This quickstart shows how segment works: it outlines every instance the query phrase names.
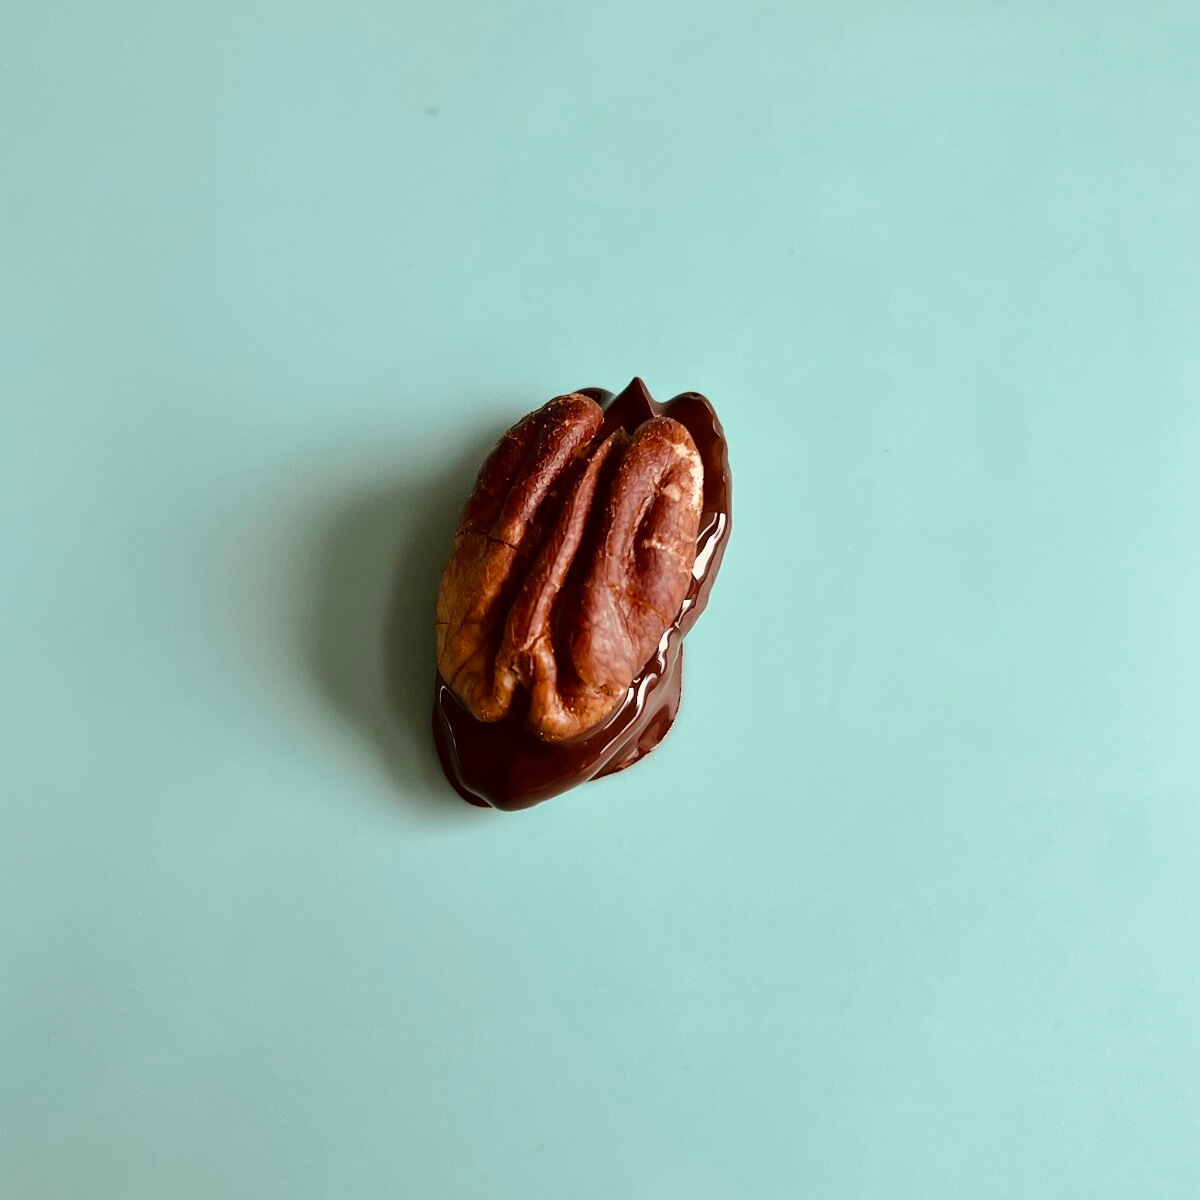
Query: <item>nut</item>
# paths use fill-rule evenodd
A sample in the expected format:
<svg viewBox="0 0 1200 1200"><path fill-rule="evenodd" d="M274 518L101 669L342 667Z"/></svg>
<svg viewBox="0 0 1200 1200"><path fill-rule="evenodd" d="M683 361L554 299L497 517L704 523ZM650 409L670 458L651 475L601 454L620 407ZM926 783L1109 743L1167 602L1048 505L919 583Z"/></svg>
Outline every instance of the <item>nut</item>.
<svg viewBox="0 0 1200 1200"><path fill-rule="evenodd" d="M565 741L595 729L614 711L678 615L692 575L701 507L703 472L700 456L686 427L668 417L652 417L631 432L605 430L603 409L591 398L577 393L555 398L508 430L484 463L462 515L440 586L437 604L437 655L440 674L471 714L482 722L496 721L527 702L526 725L534 736L546 742Z"/></svg>

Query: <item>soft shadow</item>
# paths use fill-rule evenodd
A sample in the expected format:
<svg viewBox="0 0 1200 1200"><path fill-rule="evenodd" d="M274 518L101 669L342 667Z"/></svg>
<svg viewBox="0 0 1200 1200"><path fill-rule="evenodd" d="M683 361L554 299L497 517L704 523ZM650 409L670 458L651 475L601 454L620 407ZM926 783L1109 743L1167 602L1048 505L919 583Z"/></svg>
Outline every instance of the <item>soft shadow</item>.
<svg viewBox="0 0 1200 1200"><path fill-rule="evenodd" d="M363 498L346 510L335 522L318 565L321 594L313 647L313 669L319 686L336 709L370 738L397 785L398 798L416 806L422 816L437 820L469 819L479 813L461 800L444 779L430 733L435 663L434 611L437 588L458 517L481 462L495 438L480 443L447 470Z"/></svg>

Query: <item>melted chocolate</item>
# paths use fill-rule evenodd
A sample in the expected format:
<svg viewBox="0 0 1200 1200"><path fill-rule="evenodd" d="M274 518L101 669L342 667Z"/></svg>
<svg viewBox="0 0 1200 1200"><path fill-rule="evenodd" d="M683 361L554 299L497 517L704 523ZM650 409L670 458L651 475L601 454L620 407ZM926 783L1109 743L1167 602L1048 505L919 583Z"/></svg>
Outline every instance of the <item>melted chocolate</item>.
<svg viewBox="0 0 1200 1200"><path fill-rule="evenodd" d="M681 696L682 641L705 607L722 559L731 526L731 480L723 429L710 403L698 393L683 393L664 405L654 401L639 378L618 395L594 387L580 390L605 408L605 421L598 440L621 427L631 434L641 423L657 415L668 415L688 428L704 463L703 500L693 578L678 616L616 710L601 726L572 741L551 744L528 734L523 713L516 708L499 722L483 723L470 715L438 673L435 691L433 735L447 779L465 800L478 806L512 810L528 807L585 781L622 770L654 750L674 723Z"/></svg>

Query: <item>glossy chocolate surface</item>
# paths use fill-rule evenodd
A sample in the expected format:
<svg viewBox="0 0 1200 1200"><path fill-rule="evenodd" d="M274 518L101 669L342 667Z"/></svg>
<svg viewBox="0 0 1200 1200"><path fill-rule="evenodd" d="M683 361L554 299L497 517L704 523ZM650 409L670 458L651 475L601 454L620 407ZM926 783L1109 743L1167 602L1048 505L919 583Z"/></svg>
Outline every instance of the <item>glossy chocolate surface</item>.
<svg viewBox="0 0 1200 1200"><path fill-rule="evenodd" d="M723 429L710 403L697 393L683 393L664 405L654 401L639 378L618 395L596 388L579 389L605 408L605 422L598 441L622 426L630 433L647 419L667 414L688 428L704 465L703 505L692 581L678 616L616 710L601 726L570 742L550 744L527 733L522 712L515 710L498 722L482 723L469 714L438 674L435 689L433 732L443 770L460 795L474 805L510 810L528 807L588 780L625 769L653 750L671 728L680 704L683 639L705 607L723 555L731 526L731 480Z"/></svg>

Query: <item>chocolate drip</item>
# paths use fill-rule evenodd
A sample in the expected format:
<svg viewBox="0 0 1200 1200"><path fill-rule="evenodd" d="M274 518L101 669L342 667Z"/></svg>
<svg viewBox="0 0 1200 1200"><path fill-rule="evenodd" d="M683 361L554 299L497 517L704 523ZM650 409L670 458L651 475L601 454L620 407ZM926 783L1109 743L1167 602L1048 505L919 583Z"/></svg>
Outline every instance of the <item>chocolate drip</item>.
<svg viewBox="0 0 1200 1200"><path fill-rule="evenodd" d="M475 805L510 810L528 807L583 782L624 769L654 750L673 724L681 698L682 641L705 607L720 565L731 527L731 480L723 429L709 401L697 393L682 393L664 405L655 402L639 378L618 395L596 388L579 389L602 405L606 413L600 440L621 427L629 433L654 416L668 415L688 428L704 465L703 502L693 579L678 616L614 713L598 728L570 742L549 744L531 736L525 729L524 714L516 708L500 721L485 724L470 716L438 673L435 689L433 733L441 763L449 781L464 799Z"/></svg>

